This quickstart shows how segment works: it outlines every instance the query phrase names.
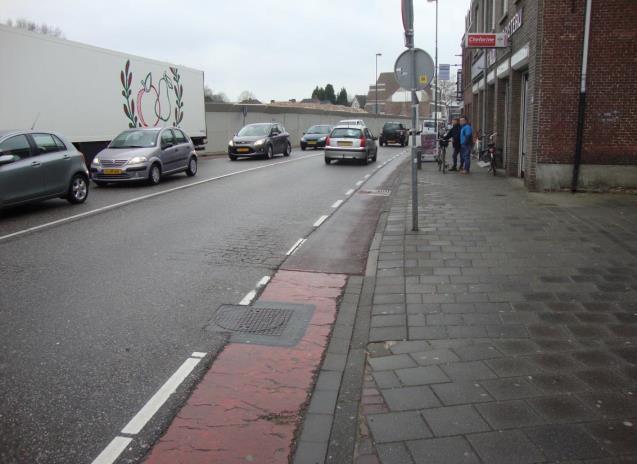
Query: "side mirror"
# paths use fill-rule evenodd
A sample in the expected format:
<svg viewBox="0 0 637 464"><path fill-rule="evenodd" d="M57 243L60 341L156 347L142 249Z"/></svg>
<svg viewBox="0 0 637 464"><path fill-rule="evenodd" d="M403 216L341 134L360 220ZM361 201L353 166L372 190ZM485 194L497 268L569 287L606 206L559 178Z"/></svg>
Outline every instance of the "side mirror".
<svg viewBox="0 0 637 464"><path fill-rule="evenodd" d="M3 165L12 163L15 161L15 157L12 155L6 154L2 154L1 150L0 152L0 165Z"/></svg>

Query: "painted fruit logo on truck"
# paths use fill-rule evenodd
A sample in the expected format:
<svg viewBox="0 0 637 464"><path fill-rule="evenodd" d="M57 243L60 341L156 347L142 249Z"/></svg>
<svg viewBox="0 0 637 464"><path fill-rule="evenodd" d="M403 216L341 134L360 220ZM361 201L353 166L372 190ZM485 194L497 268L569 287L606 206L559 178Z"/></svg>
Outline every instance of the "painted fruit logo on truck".
<svg viewBox="0 0 637 464"><path fill-rule="evenodd" d="M130 68L130 60L128 60L120 74L122 89L121 93L124 98L123 110L128 120L129 128L142 127L154 127L163 122L169 122L174 115L172 126L179 126L183 119L183 86L180 81L181 77L177 67L169 67L171 77L165 71L159 79L155 78L150 71L140 83L138 89L133 84L133 74ZM173 98L174 100L174 112L173 109Z"/></svg>

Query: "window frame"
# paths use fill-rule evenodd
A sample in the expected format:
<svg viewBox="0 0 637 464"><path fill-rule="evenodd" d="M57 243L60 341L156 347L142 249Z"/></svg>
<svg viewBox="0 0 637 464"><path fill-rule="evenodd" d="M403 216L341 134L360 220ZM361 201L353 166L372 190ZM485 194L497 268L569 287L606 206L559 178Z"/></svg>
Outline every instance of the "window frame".
<svg viewBox="0 0 637 464"><path fill-rule="evenodd" d="M188 139L185 133L181 130L177 128L172 130L174 138L176 144L181 144L188 143ZM183 141L179 141L178 139L178 135L176 134L180 134L183 139Z"/></svg>
<svg viewBox="0 0 637 464"><path fill-rule="evenodd" d="M36 148L38 155L48 154L63 151L66 149L63 149L57 144L53 134L45 132L35 132L29 134L31 137ZM39 145L37 140L37 136L48 136L53 143L54 150L43 150Z"/></svg>
<svg viewBox="0 0 637 464"><path fill-rule="evenodd" d="M173 144L174 147L175 143L175 138L172 129L166 129L160 133L160 147L164 145L164 134L170 134L171 140L172 145Z"/></svg>

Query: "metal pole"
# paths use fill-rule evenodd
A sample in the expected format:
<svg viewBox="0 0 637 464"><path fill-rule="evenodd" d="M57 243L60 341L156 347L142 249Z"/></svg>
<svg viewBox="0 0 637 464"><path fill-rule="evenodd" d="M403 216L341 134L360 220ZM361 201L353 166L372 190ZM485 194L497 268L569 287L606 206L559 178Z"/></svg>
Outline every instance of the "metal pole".
<svg viewBox="0 0 637 464"><path fill-rule="evenodd" d="M412 103L412 141L411 145L412 165L412 231L419 231L418 220L418 193L417 182L418 184L417 174L419 158L416 145L417 143L417 136L416 136L418 121L418 108L417 89L416 60L415 48L412 41L412 47L410 48L412 65L411 75L412 77L412 87L411 91ZM413 0L408 1L413 4Z"/></svg>
<svg viewBox="0 0 637 464"><path fill-rule="evenodd" d="M438 0L436 0L435 7L435 70L435 94L434 117L436 136L438 136L439 129L438 128L438 88L439 84L438 79Z"/></svg>

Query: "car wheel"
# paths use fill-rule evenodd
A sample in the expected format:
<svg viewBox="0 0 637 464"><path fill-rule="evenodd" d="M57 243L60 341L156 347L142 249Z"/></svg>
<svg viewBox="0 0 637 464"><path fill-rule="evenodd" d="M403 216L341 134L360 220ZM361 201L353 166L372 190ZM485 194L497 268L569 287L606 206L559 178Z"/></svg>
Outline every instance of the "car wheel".
<svg viewBox="0 0 637 464"><path fill-rule="evenodd" d="M306 150L306 146L305 145L301 145L301 150L304 151Z"/></svg>
<svg viewBox="0 0 637 464"><path fill-rule="evenodd" d="M75 174L71 179L68 190L66 198L70 203L75 204L79 204L84 203L88 196L89 190L88 179L85 175L81 174Z"/></svg>
<svg viewBox="0 0 637 464"><path fill-rule="evenodd" d="M365 155L365 158L360 162L364 165L368 165L369 163L369 155L368 151Z"/></svg>
<svg viewBox="0 0 637 464"><path fill-rule="evenodd" d="M326 157L324 158L325 164L330 165L331 163L331 159L330 159Z"/></svg>
<svg viewBox="0 0 637 464"><path fill-rule="evenodd" d="M377 160L377 152L376 152L373 157L372 160L372 162L376 162Z"/></svg>
<svg viewBox="0 0 637 464"><path fill-rule="evenodd" d="M405 142L405 146L409 146L409 139L406 139Z"/></svg>
<svg viewBox="0 0 637 464"><path fill-rule="evenodd" d="M159 165L158 164L154 164L150 167L148 179L148 183L151 185L158 185L161 179L161 169Z"/></svg>
<svg viewBox="0 0 637 464"><path fill-rule="evenodd" d="M286 149L285 147L285 152L282 154L286 157L289 157L291 153L292 149L290 142L287 142Z"/></svg>
<svg viewBox="0 0 637 464"><path fill-rule="evenodd" d="M193 156L194 157L191 157L188 163L188 168L187 166L186 172L187 176L192 177L196 175L198 167L198 163L197 158Z"/></svg>
<svg viewBox="0 0 637 464"><path fill-rule="evenodd" d="M272 145L268 145L268 147L266 153L266 158L269 159L273 159L274 155L273 149Z"/></svg>
<svg viewBox="0 0 637 464"><path fill-rule="evenodd" d="M232 161L236 161L237 160L237 156L231 155L229 155L229 159Z"/></svg>

